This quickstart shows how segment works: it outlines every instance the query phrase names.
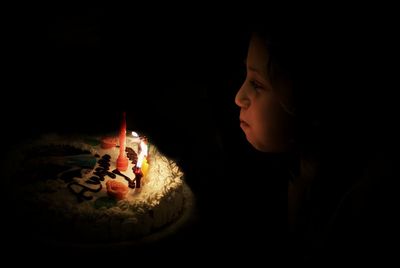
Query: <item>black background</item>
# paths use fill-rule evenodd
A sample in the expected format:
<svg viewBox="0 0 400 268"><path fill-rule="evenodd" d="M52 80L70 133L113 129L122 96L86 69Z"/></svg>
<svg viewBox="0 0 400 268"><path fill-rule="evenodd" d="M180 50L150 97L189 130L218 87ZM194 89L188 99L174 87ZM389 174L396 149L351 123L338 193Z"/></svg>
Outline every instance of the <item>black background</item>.
<svg viewBox="0 0 400 268"><path fill-rule="evenodd" d="M117 250L105 249L114 256L140 255L142 259L157 256L167 257L176 254L197 258L204 255L227 259L232 253L242 255L252 239L263 234L276 234L280 241L285 241L284 232L286 212L286 204L281 195L286 189L285 182L266 181L265 176L258 176L258 170L266 167L261 160L265 157L250 148L239 126L239 110L234 103L234 97L244 78L244 63L248 42L244 23L235 18L180 12L153 14L143 17L140 8L127 11L102 7L59 7L20 9L18 13L10 22L12 27L7 65L7 75L10 83L5 87L9 94L3 99L2 114L7 149L13 151L16 144L47 133L72 134L76 133L95 134L118 132L122 112L126 111L128 129L147 135L150 141L169 157L176 160L184 172L186 181L196 197L196 209L189 224L175 235L159 242L144 246ZM31 231L28 223L24 232L14 231L21 234L10 238L11 249L32 254L35 259L36 254L45 252L56 257L72 256L93 261L93 256L105 253L90 248L83 252L74 248L50 246L45 242L27 237ZM260 212L267 215L267 223L261 220ZM270 237L271 244L276 247L281 245ZM267 188L253 187L254 183ZM208 245L208 249L202 249L200 245Z"/></svg>
<svg viewBox="0 0 400 268"><path fill-rule="evenodd" d="M229 259L233 257L243 260L266 254L253 242L255 238L267 243L271 257L277 257L276 249L285 256L282 246L285 242L286 202L283 197L287 189L285 182L269 181L265 171L274 167L274 161L263 161L271 156L258 154L247 143L238 123L239 110L234 103L234 97L244 78L244 62L248 43L246 31L247 18L217 11L208 13L200 10L157 12L139 7L127 9L102 6L82 7L58 6L43 8L37 6L33 8L20 8L8 22L10 33L5 75L9 82L2 88L9 93L2 98L2 121L7 149L12 150L15 143L50 132L65 134L77 133L98 134L118 131L122 111L126 111L128 128L146 134L151 142L167 155L176 160L185 172L187 182L196 196L197 208L192 224L173 237L148 247L140 253L149 256L164 256L178 250L196 258L213 256ZM336 97L331 100L330 107L334 107L334 101L343 100L347 108L342 114L355 111L349 118L359 117L364 132L366 123L371 121L370 135L379 139L379 147L388 146L393 137L394 111L387 77L393 74L386 56L393 56L386 48L386 37L391 35L390 29L369 19L361 21L355 16L345 23L334 16L322 29L335 33L331 44L325 48L332 51L331 58L337 58L328 71L335 80L325 82L332 91L327 93ZM53 253L63 256L67 253L55 249ZM112 253L124 256L129 250ZM197 249L202 242L210 247ZM316 22L310 24L317 29L320 25ZM345 124L338 132L346 131ZM229 252L222 255L221 248ZM390 139L382 140L387 133ZM316 36L322 32L315 31Z"/></svg>

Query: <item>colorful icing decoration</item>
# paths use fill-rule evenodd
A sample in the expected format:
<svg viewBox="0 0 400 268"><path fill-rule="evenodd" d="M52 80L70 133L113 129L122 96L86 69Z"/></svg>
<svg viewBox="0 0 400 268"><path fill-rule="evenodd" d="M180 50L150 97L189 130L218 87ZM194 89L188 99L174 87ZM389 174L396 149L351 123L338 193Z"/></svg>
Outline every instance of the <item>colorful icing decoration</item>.
<svg viewBox="0 0 400 268"><path fill-rule="evenodd" d="M124 183L113 180L108 180L106 183L107 190L107 194L111 197L113 197L118 200L120 200L124 199L129 190L129 189Z"/></svg>
<svg viewBox="0 0 400 268"><path fill-rule="evenodd" d="M109 149L115 147L116 147L118 139L115 137L103 137L101 140L101 148L105 149Z"/></svg>

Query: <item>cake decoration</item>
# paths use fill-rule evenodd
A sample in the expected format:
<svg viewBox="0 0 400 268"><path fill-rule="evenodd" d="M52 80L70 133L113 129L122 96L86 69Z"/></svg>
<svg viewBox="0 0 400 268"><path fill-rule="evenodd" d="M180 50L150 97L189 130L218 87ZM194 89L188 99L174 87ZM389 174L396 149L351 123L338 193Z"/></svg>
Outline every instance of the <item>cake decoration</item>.
<svg viewBox="0 0 400 268"><path fill-rule="evenodd" d="M106 149L112 148L116 146L117 144L117 138L115 137L106 136L108 137L103 137L101 140L101 148Z"/></svg>
<svg viewBox="0 0 400 268"><path fill-rule="evenodd" d="M108 180L106 184L107 188L107 192L110 197L113 197L117 199L117 200L121 200L124 199L129 190L129 188L123 183L118 181Z"/></svg>

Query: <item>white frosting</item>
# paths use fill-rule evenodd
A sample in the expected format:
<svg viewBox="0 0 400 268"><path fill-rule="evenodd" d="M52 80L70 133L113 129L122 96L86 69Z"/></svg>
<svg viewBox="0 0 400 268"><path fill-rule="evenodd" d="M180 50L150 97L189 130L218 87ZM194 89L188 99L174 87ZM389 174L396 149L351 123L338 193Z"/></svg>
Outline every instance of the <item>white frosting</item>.
<svg viewBox="0 0 400 268"><path fill-rule="evenodd" d="M64 180L57 178L35 182L25 186L23 192L25 202L32 203L46 210L38 213L37 219L46 221L60 230L66 226L70 229L68 233L72 233L81 240L93 242L98 241L106 242L127 240L147 235L163 227L177 219L181 215L185 200L183 193L183 175L176 163L160 153L155 146L149 145L149 168L147 176L142 178L141 188L130 189L125 199L117 201L113 206L96 206L96 200L107 196L106 181L111 180L119 181L127 185L129 184L124 178L118 175L115 179L105 176L104 181L100 181L102 188L99 192L86 192L94 198L79 203L77 196L71 192ZM68 145L88 151L93 155L97 154L101 157L106 154L111 156L109 172L116 169L116 160L119 154L119 148L103 149L99 145L92 146L79 139L68 139L55 135L51 135L44 138L32 145L32 149L39 145ZM74 177L73 181L94 189L98 189L100 185L92 185L85 182L94 175L95 169L99 165L98 162L93 170L84 170L82 178ZM126 146L132 148L136 153L138 150L137 139L127 136ZM132 169L133 165L130 160L127 171L122 173L133 180L135 176ZM74 190L78 192L80 186L73 185Z"/></svg>

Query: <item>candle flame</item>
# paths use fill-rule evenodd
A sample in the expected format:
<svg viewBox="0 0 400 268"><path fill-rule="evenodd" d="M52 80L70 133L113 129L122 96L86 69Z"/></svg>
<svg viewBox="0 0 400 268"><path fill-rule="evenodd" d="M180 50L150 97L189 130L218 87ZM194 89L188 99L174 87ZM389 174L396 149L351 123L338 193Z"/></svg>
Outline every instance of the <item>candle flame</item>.
<svg viewBox="0 0 400 268"><path fill-rule="evenodd" d="M139 136L136 132L132 131L132 136L136 138L140 137Z"/></svg>
<svg viewBox="0 0 400 268"><path fill-rule="evenodd" d="M135 165L139 168L141 168L144 158L148 155L148 146L142 139L140 142L140 153L138 157L137 165Z"/></svg>

